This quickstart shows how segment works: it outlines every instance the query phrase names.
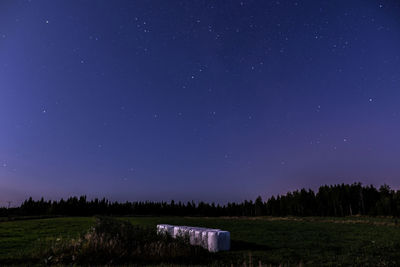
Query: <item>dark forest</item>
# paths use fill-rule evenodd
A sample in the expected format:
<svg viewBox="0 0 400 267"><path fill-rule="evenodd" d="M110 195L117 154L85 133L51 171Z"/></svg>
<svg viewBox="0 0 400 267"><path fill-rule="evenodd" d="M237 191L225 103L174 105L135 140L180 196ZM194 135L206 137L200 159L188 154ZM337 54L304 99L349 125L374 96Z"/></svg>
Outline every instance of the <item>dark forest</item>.
<svg viewBox="0 0 400 267"><path fill-rule="evenodd" d="M265 216L333 216L337 217L357 215L380 216L391 216L398 217L400 213L400 190L393 190L387 185L382 185L378 189L371 185L365 187L361 183L347 184L321 186L317 191L303 189L290 192L284 195L273 196L264 201L260 195L253 201L246 201L239 203L228 203L224 205L200 202L199 203L189 202L185 203L172 201L168 202L112 202L104 198L88 200L86 196L72 197L56 201L36 200L30 198L22 203L19 207L7 208L0 208L0 216L87 216L100 215L127 216L131 215L140 216Z"/></svg>

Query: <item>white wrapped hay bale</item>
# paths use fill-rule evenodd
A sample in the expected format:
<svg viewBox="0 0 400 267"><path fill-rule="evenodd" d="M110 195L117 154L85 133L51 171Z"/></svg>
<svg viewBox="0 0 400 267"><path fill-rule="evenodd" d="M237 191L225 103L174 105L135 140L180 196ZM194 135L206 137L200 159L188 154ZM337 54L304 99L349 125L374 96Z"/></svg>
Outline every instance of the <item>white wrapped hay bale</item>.
<svg viewBox="0 0 400 267"><path fill-rule="evenodd" d="M167 225L166 227L167 231L170 236L173 236L174 232L174 227L171 225Z"/></svg>
<svg viewBox="0 0 400 267"><path fill-rule="evenodd" d="M172 237L175 238L181 236L182 236L182 234L181 227L179 226L174 226L173 229L173 233Z"/></svg>
<svg viewBox="0 0 400 267"><path fill-rule="evenodd" d="M214 229L198 227L179 226L175 226L166 224L157 225L157 233L169 233L174 238L180 237L184 237L188 238L191 245L198 245L203 247L211 252L225 251L230 249L230 233L227 231L222 231L219 229Z"/></svg>
<svg viewBox="0 0 400 267"><path fill-rule="evenodd" d="M191 229L191 227L183 226L182 227L182 232L184 237L189 237L189 232Z"/></svg>
<svg viewBox="0 0 400 267"><path fill-rule="evenodd" d="M192 245L196 245L196 240L195 233L196 229L189 229L189 236L190 244Z"/></svg>
<svg viewBox="0 0 400 267"><path fill-rule="evenodd" d="M165 224L161 225L157 225L157 233L162 234L168 234L172 236L173 232L173 226Z"/></svg>
<svg viewBox="0 0 400 267"><path fill-rule="evenodd" d="M208 230L207 239L207 249L211 252L226 251L230 249L230 233L227 231L223 231L214 229L209 231Z"/></svg>
<svg viewBox="0 0 400 267"><path fill-rule="evenodd" d="M201 229L197 229L195 230L194 231L194 245L198 245L201 246L202 244L202 233L205 231Z"/></svg>
<svg viewBox="0 0 400 267"><path fill-rule="evenodd" d="M210 252L217 252L218 250L218 232L216 231L210 230L212 231L207 231L207 242L208 246L207 247Z"/></svg>
<svg viewBox="0 0 400 267"><path fill-rule="evenodd" d="M161 225L157 225L157 233L160 234L164 233L164 225L163 224Z"/></svg>
<svg viewBox="0 0 400 267"><path fill-rule="evenodd" d="M209 229L201 227L192 227L190 234L190 238L192 246L193 245L197 245L202 246L206 248L207 248L207 245L204 246L203 243L203 234L204 232L206 236L206 234ZM206 241L205 244L207 243Z"/></svg>
<svg viewBox="0 0 400 267"><path fill-rule="evenodd" d="M201 245L203 248L208 249L208 231L206 230L204 231L202 231L201 244Z"/></svg>
<svg viewBox="0 0 400 267"><path fill-rule="evenodd" d="M184 226L174 226L173 235L174 238L179 237L188 237L189 235L189 233L190 227Z"/></svg>
<svg viewBox="0 0 400 267"><path fill-rule="evenodd" d="M225 251L230 250L230 232L226 231L218 231L218 251Z"/></svg>
<svg viewBox="0 0 400 267"><path fill-rule="evenodd" d="M157 232L158 234L162 233L161 227L162 229L163 225L157 225Z"/></svg>
<svg viewBox="0 0 400 267"><path fill-rule="evenodd" d="M157 233L169 234L169 235L173 236L173 232L174 226L166 224L160 224L162 225L157 225Z"/></svg>

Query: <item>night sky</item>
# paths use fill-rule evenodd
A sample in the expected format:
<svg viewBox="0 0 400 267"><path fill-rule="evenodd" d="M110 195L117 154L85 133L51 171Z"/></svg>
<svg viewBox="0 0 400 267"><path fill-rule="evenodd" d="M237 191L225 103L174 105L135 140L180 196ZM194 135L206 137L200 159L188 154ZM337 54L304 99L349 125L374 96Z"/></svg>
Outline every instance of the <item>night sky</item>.
<svg viewBox="0 0 400 267"><path fill-rule="evenodd" d="M397 189L400 185L400 1L347 0L327 1L177 1L171 0L127 1L0 1L0 206L9 201L17 203L28 197L54 199L84 194L90 197L106 197L112 200L199 200L221 202L254 199L259 195L265 197L304 187L314 189L326 184L362 182L377 185L385 183Z"/></svg>

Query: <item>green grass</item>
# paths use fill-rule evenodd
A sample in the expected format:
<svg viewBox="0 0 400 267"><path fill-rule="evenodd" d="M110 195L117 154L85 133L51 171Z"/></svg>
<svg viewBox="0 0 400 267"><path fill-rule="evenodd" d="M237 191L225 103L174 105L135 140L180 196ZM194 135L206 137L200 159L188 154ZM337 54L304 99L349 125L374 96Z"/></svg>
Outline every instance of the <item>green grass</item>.
<svg viewBox="0 0 400 267"><path fill-rule="evenodd" d="M33 220L21 220L6 222L0 222L0 265L7 263L19 263L24 260L35 247L37 245L42 241L47 239L68 238L76 238L81 233L87 231L94 222L94 218L84 218L72 217L70 218L35 219Z"/></svg>
<svg viewBox="0 0 400 267"><path fill-rule="evenodd" d="M134 224L155 227L156 223L163 223L218 228L231 231L232 251L217 253L214 258L218 263L235 264L241 263L251 255L253 263L257 265L259 260L264 264L283 264L287 263L295 265L302 263L306 265L368 265L372 266L385 265L400 265L400 226L395 225L393 219L383 218L353 217L345 218L271 218L267 217L257 218L200 218L178 217L127 217L121 219L130 221ZM52 238L72 238L88 229L94 222L94 218L55 218L8 222L0 222L0 264L17 262L41 240Z"/></svg>
<svg viewBox="0 0 400 267"><path fill-rule="evenodd" d="M158 223L181 224L195 226L201 226L218 228L230 231L231 235L233 250L229 252L220 253L219 258L226 262L232 261L234 264L250 251L255 262L271 263L275 264L286 263L296 264L301 262L309 265L354 264L370 264L374 266L379 265L400 263L400 227L392 226L389 218L379 218L352 217L352 218L256 218L253 219L242 218L128 218L133 224L154 225ZM386 223L390 225L376 224L376 221Z"/></svg>

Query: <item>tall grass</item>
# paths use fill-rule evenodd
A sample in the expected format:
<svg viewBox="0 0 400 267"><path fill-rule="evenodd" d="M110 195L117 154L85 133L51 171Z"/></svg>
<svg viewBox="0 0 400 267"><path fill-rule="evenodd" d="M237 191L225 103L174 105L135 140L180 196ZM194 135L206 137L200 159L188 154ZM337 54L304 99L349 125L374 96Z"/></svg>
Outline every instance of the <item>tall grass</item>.
<svg viewBox="0 0 400 267"><path fill-rule="evenodd" d="M78 239L66 240L57 239L41 246L33 252L33 257L42 263L49 264L80 264L84 265L125 264L138 264L142 263L149 264L171 263L178 264L206 264L210 262L211 258L211 254L206 250L201 247L189 245L189 240L185 238L174 239L168 235L158 235L155 229L135 226L128 222L104 217L100 217L96 219L96 225L85 234L81 235Z"/></svg>

